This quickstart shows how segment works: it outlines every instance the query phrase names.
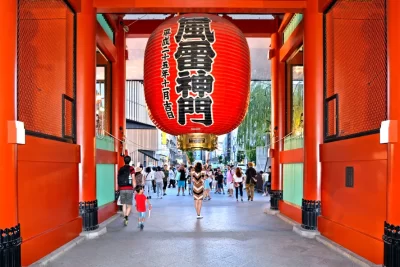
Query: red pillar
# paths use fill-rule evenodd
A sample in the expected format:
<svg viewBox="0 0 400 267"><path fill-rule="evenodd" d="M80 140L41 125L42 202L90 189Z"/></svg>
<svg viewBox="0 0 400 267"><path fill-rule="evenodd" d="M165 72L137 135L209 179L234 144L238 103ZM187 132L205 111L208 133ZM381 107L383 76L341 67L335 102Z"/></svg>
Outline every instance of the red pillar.
<svg viewBox="0 0 400 267"><path fill-rule="evenodd" d="M304 82L305 86L304 103L304 183L303 202L302 206L303 212L303 219L302 226L307 229L314 230L317 228L317 217L320 213L321 185L320 145L323 141L323 18L322 13L318 13L318 1L312 0L308 0L307 7L304 14Z"/></svg>
<svg viewBox="0 0 400 267"><path fill-rule="evenodd" d="M286 62L279 62L279 80L278 103L278 127L279 147L279 153L284 151L284 138L286 134ZM279 190L283 190L283 164L279 164Z"/></svg>
<svg viewBox="0 0 400 267"><path fill-rule="evenodd" d="M125 106L125 83L126 79L125 70L125 56L126 46L125 33L121 25L118 25L118 28L115 33L115 43L117 51L117 60L112 63L112 133L117 139L122 140L124 139L125 131L126 127ZM119 167L124 165L122 154L125 154L124 148L120 141L115 140L115 150L118 155L118 164L116 167L116 172ZM115 189L118 190L117 180L115 182ZM115 179L117 179L117 175L115 175Z"/></svg>
<svg viewBox="0 0 400 267"><path fill-rule="evenodd" d="M282 194L282 182L280 178L279 150L280 146L279 131L280 133L279 124L279 83L280 83L279 79L280 59L279 61L280 35L277 33L273 33L271 36L271 80L271 129L272 133L271 144L272 153L271 166L272 171L271 184L271 209L276 210L278 209L278 203L281 198Z"/></svg>
<svg viewBox="0 0 400 267"><path fill-rule="evenodd" d="M80 146L81 163L79 165L79 198L82 217L85 230L91 230L97 228L97 211L96 188L95 137L95 94L96 46L96 13L93 7L93 0L86 0L81 2L81 12L77 16L77 142ZM95 218L89 222L89 217Z"/></svg>
<svg viewBox="0 0 400 267"><path fill-rule="evenodd" d="M400 109L399 105L400 97L400 82L398 75L400 68L400 39L398 35L398 21L397 17L400 12L400 1L394 0L387 1L387 27L388 41L387 45L388 51L388 119L392 125L400 122ZM400 197L399 193L400 183L400 132L397 127L390 139L395 138L388 145L388 156L387 213L385 226L384 239L388 236L392 236L397 240L399 233L396 227L400 226ZM385 242L384 249L384 266L398 266L399 262L394 259L398 256L396 250L389 239L390 242Z"/></svg>
<svg viewBox="0 0 400 267"><path fill-rule="evenodd" d="M18 224L17 207L17 171L16 144L9 143L8 136L9 127L8 126L8 121L14 121L17 119L16 112L16 65L17 39L17 0L10 0L8 1L0 1L0 10L2 10L3 19L6 23L0 29L0 33L3 37L0 43L0 57L2 60L0 67L0 82L1 88L0 109L0 184L2 189L0 195L0 229L13 227Z"/></svg>

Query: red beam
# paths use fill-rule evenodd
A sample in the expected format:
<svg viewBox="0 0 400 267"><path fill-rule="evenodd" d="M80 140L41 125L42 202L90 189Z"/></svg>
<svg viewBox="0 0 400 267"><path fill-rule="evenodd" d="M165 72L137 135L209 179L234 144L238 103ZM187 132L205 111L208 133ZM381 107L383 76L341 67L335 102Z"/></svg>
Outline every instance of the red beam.
<svg viewBox="0 0 400 267"><path fill-rule="evenodd" d="M332 5L332 4L334 0L318 0L319 2L318 8L321 13L325 12L326 9L331 5Z"/></svg>
<svg viewBox="0 0 400 267"><path fill-rule="evenodd" d="M114 33L117 29L118 27L118 21L119 19L117 15L113 14L104 14L104 16L106 20L109 24L113 31Z"/></svg>
<svg viewBox="0 0 400 267"><path fill-rule="evenodd" d="M246 37L270 37L271 34L277 31L277 26L275 20L236 20L228 19L235 25L243 32ZM129 31L126 35L127 38L136 38L149 37L152 32L162 23L166 20L139 20L135 22L133 21L127 20L123 22L126 25L132 25L129 27Z"/></svg>
<svg viewBox="0 0 400 267"><path fill-rule="evenodd" d="M288 40L284 43L280 50L280 61L283 62L287 60L301 45L303 42L303 36L304 30L303 21L300 22L300 23L290 36Z"/></svg>
<svg viewBox="0 0 400 267"><path fill-rule="evenodd" d="M286 13L284 16L282 21L278 30L278 32L282 32L284 31L286 27L289 23L294 15L293 13Z"/></svg>
<svg viewBox="0 0 400 267"><path fill-rule="evenodd" d="M96 43L98 47L107 59L111 62L115 62L116 60L117 55L117 51L115 46L110 39L98 21L96 21L97 25L96 30Z"/></svg>
<svg viewBox="0 0 400 267"><path fill-rule="evenodd" d="M67 0L67 1L74 11L78 13L81 12L81 0Z"/></svg>
<svg viewBox="0 0 400 267"><path fill-rule="evenodd" d="M162 14L171 13L247 13L251 14L256 13L260 14L275 13L302 13L306 6L306 0L219 0L177 0L171 1L149 0L94 0L94 5L97 9L97 13L158 13Z"/></svg>

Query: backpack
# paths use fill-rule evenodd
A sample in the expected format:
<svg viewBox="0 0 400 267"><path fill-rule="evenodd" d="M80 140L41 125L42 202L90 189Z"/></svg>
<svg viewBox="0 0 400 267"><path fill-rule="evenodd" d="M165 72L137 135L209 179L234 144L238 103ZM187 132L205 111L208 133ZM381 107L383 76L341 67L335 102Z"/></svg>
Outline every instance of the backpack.
<svg viewBox="0 0 400 267"><path fill-rule="evenodd" d="M128 186L130 185L129 181L130 173L130 166L128 165L124 165L126 166L121 167L119 171L118 172L118 186Z"/></svg>

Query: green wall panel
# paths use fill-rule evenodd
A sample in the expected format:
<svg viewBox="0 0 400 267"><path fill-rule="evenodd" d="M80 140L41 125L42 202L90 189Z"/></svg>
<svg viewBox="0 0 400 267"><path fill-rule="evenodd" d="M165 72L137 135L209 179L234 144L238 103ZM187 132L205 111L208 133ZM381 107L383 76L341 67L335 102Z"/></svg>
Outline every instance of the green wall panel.
<svg viewBox="0 0 400 267"><path fill-rule="evenodd" d="M300 206L302 205L303 191L303 162L298 164L283 164L283 200L294 204Z"/></svg>
<svg viewBox="0 0 400 267"><path fill-rule="evenodd" d="M99 207L103 205L111 202L114 201L115 196L114 183L114 164L97 164L96 167L96 183L97 195L98 205Z"/></svg>
<svg viewBox="0 0 400 267"><path fill-rule="evenodd" d="M284 139L284 150L291 150L301 148L305 147L304 146L304 137L302 136L289 136Z"/></svg>
<svg viewBox="0 0 400 267"><path fill-rule="evenodd" d="M104 136L104 138L100 139L97 136L96 139L96 148L99 149L111 151L115 151L114 148L114 140L113 138L108 136Z"/></svg>

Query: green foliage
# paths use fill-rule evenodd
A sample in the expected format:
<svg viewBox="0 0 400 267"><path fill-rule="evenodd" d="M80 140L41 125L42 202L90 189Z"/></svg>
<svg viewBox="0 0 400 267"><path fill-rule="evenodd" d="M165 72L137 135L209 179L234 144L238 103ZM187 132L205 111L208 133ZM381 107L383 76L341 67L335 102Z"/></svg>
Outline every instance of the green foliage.
<svg viewBox="0 0 400 267"><path fill-rule="evenodd" d="M238 151L237 156L237 161L238 163L243 161L245 157L245 152L243 151Z"/></svg>
<svg viewBox="0 0 400 267"><path fill-rule="evenodd" d="M191 164L193 164L194 160L194 155L193 151L187 151L186 154Z"/></svg>
<svg viewBox="0 0 400 267"><path fill-rule="evenodd" d="M221 155L218 157L218 161L220 164L223 163L223 156Z"/></svg>
<svg viewBox="0 0 400 267"><path fill-rule="evenodd" d="M249 161L256 162L256 146L265 146L266 131L270 129L271 111L271 81L253 81L251 84L251 92L250 101L246 117L238 128L238 132L237 141L239 146L244 150ZM238 154L238 163L239 161L239 152Z"/></svg>
<svg viewBox="0 0 400 267"><path fill-rule="evenodd" d="M304 108L303 104L304 92L304 85L301 83L296 83L298 84L293 84L292 99L292 131L298 131L302 127L303 113Z"/></svg>

